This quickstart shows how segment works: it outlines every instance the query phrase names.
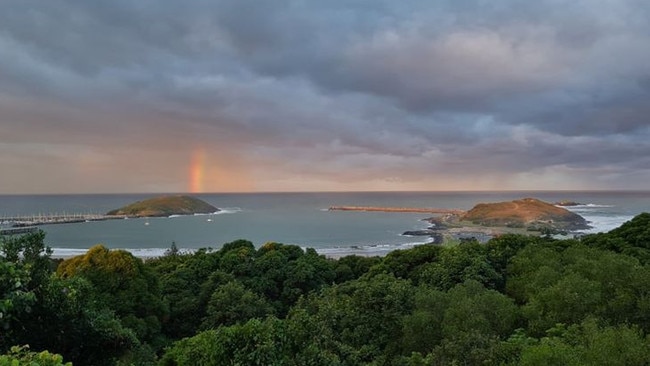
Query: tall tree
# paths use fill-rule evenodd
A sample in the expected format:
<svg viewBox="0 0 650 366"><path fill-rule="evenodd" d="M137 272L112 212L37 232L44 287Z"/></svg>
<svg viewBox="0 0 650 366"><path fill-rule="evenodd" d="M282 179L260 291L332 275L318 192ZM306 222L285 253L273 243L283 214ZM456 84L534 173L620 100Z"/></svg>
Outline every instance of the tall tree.
<svg viewBox="0 0 650 366"><path fill-rule="evenodd" d="M154 272L143 264L142 260L123 250L110 250L101 245L97 245L88 250L86 254L68 259L61 263L56 272L62 278L72 278L78 276L85 278L94 286L98 300L105 304L115 312L125 326L133 330L141 341L150 342L162 345L161 332L161 322L168 313L167 305L163 300L159 281Z"/></svg>

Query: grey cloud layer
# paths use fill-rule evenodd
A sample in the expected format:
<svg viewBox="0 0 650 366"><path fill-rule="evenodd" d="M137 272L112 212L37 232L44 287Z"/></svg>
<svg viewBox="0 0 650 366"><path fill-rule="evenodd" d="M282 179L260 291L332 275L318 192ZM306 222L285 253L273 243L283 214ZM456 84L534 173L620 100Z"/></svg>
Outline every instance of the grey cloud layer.
<svg viewBox="0 0 650 366"><path fill-rule="evenodd" d="M650 122L650 3L644 0L508 1L271 1L62 1L11 0L3 2L0 18L0 142L29 140L34 128L45 132L31 142L126 146L140 140L144 146L162 146L161 141L178 139L185 144L222 144L252 157L276 158L287 172L325 176L345 171L356 180L400 177L425 182L435 173L458 177L470 174L545 172L558 166L588 182L590 175L616 168L618 175L650 176ZM613 180L606 184L638 188L641 184Z"/></svg>

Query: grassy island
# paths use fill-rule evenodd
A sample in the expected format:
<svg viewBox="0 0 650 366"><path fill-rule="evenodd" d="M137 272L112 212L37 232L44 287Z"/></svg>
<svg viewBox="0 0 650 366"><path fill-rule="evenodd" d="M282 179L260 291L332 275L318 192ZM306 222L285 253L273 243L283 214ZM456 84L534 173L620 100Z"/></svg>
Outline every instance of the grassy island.
<svg viewBox="0 0 650 366"><path fill-rule="evenodd" d="M204 214L217 212L220 210L206 202L194 197L183 195L176 195L174 196L162 196L136 202L115 210L109 211L106 215L113 216L146 217L164 217L174 215L183 215Z"/></svg>
<svg viewBox="0 0 650 366"><path fill-rule="evenodd" d="M523 199L506 202L488 203L480 203L460 217L460 221L467 221L484 226L527 227L548 228L558 230L580 230L589 228L589 226L584 218L564 208L533 198L525 198Z"/></svg>

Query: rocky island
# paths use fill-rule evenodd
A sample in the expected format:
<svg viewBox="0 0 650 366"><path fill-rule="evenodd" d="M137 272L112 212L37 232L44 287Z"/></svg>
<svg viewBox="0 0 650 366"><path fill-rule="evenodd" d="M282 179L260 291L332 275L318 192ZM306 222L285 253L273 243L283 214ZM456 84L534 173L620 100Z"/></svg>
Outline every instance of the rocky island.
<svg viewBox="0 0 650 366"><path fill-rule="evenodd" d="M145 217L166 217L174 215L182 215L205 214L214 213L221 210L211 205L206 202L194 197L183 195L175 195L173 196L162 196L136 202L115 210L110 211L105 215L110 216Z"/></svg>
<svg viewBox="0 0 650 366"><path fill-rule="evenodd" d="M458 215L444 215L424 219L432 225L423 230L405 232L404 235L423 236L430 236L435 243L473 238L486 243L490 238L506 233L531 234L536 235L558 233L588 229L590 227L584 218L564 208L533 198L525 198L508 202L484 203L477 204L470 210Z"/></svg>
<svg viewBox="0 0 650 366"><path fill-rule="evenodd" d="M486 243L490 238L507 233L527 233L535 235L559 233L582 230L590 228L587 221L581 216L555 204L548 203L534 198L525 198L508 202L480 203L468 211L439 209L423 209L419 211L412 209L403 212L430 212L443 214L422 220L431 224L427 229L407 231L402 235L413 236L423 236L430 237L433 243L438 243L473 238ZM381 208L388 212L402 212L399 210L388 210L388 208Z"/></svg>
<svg viewBox="0 0 650 366"><path fill-rule="evenodd" d="M545 228L557 230L581 230L590 228L585 219L579 215L561 207L533 198L526 198L509 202L487 203L482 203L477 205L459 218L460 221L468 221L483 226L527 227L528 228Z"/></svg>

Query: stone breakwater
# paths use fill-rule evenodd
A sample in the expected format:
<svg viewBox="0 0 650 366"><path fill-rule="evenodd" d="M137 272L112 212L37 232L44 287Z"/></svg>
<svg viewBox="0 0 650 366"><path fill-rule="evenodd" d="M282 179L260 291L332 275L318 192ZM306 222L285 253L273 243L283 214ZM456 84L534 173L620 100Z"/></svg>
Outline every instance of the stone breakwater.
<svg viewBox="0 0 650 366"><path fill-rule="evenodd" d="M34 226L56 224L64 224L85 222L94 221L101 221L127 218L124 215L112 216L97 214L65 214L49 214L27 215L3 217L0 218L0 224L12 227L19 227Z"/></svg>
<svg viewBox="0 0 650 366"><path fill-rule="evenodd" d="M363 206L333 206L328 209L331 211L355 211L378 212L412 213L444 214L461 215L465 213L465 211L458 209L432 208L423 208L401 207L385 207Z"/></svg>

